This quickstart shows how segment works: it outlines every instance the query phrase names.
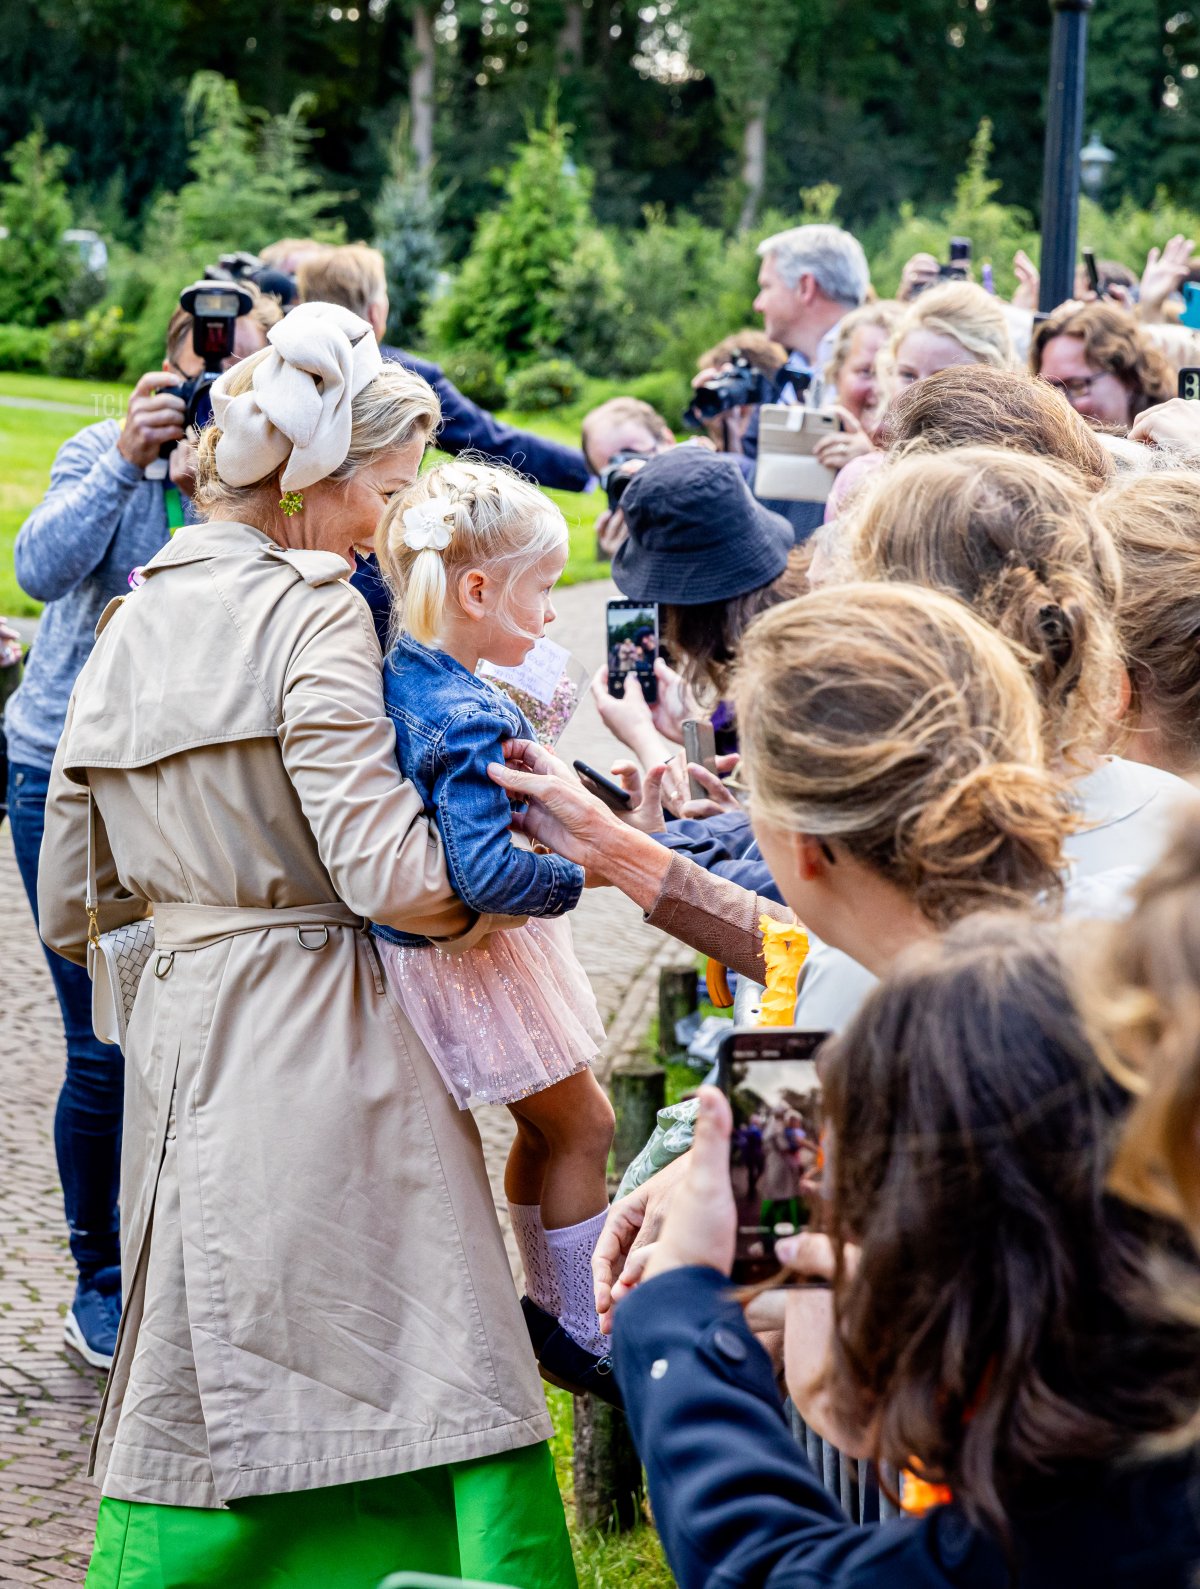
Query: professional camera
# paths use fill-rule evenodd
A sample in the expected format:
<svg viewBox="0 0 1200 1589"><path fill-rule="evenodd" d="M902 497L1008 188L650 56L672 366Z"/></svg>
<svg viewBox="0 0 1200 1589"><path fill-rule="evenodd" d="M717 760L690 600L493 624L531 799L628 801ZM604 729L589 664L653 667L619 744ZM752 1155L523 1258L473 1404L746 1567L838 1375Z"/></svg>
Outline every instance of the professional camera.
<svg viewBox="0 0 1200 1589"><path fill-rule="evenodd" d="M614 454L599 475L599 483L607 498L608 507L611 512L616 509L627 486L637 470L625 467L632 462L645 463L653 454L627 449Z"/></svg>
<svg viewBox="0 0 1200 1589"><path fill-rule="evenodd" d="M265 268L261 259L249 251L243 250L219 255L217 264L205 267L205 280L231 281L238 282L246 280L255 282L258 274Z"/></svg>
<svg viewBox="0 0 1200 1589"><path fill-rule="evenodd" d="M184 429L198 431L210 422L212 415L210 388L222 371L223 364L234 352L236 320L252 311L253 301L249 292L234 281L203 280L181 291L179 304L193 319L192 348L203 361L205 369L176 386L163 389L170 395L181 398L185 404ZM160 450L160 456L166 457L177 443L167 441Z"/></svg>
<svg viewBox="0 0 1200 1589"><path fill-rule="evenodd" d="M694 388L692 400L683 417L683 423L690 429L701 429L706 422L736 407L770 402L775 397L775 384L773 379L752 366L744 354L735 354L729 366L715 374L712 379Z"/></svg>

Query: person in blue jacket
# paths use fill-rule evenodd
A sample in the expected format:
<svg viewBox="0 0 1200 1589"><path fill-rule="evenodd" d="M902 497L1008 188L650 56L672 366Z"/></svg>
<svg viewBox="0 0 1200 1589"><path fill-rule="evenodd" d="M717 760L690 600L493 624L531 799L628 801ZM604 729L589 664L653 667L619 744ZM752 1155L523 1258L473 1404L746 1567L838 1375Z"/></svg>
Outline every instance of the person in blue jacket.
<svg viewBox="0 0 1200 1589"><path fill-rule="evenodd" d="M681 1588L832 1589L1190 1589L1200 1568L1200 1479L1193 1442L1200 1403L1200 1324L1184 1304L1200 1280L1198 1258L1178 1226L1124 1204L1106 1185L1129 1099L1099 1063L1069 992L1053 928L1010 913L969 918L909 956L870 997L850 1027L822 1050L825 1164L819 1221L828 1233L780 1241L776 1253L809 1284L784 1293L786 1384L805 1422L844 1451L900 1470L902 1503L914 1487L908 1473L944 1489L922 1513L870 1526L851 1523L790 1434L773 1372L728 1282L737 1221L728 1168L731 1111L722 1093L704 1088L696 1143L659 1238L624 1279L614 1319L614 1361L668 1560Z"/></svg>

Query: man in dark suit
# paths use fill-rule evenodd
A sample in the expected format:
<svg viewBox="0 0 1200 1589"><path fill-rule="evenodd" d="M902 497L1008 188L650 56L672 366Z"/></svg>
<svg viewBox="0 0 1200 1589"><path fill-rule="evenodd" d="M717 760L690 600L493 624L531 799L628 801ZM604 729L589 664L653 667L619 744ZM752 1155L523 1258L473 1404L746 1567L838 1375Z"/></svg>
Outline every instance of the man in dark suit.
<svg viewBox="0 0 1200 1589"><path fill-rule="evenodd" d="M580 450L504 424L461 393L437 365L385 343L389 306L382 254L360 243L310 254L301 260L296 277L300 300L339 303L371 324L385 359L397 362L423 377L436 390L442 409L442 422L436 440L438 447L454 456L469 449L508 464L547 488L584 491L592 473Z"/></svg>

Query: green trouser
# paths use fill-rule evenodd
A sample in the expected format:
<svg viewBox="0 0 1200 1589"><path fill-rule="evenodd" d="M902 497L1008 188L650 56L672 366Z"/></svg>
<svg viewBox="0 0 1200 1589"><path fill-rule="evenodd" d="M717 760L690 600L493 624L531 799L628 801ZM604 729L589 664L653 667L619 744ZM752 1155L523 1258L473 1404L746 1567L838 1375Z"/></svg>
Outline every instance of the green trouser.
<svg viewBox="0 0 1200 1589"><path fill-rule="evenodd" d="M373 1589L388 1573L409 1570L508 1585L516 1589L575 1589L576 1580L562 1504L546 1442L509 1453L387 1478L301 1492L245 1499L220 1510L163 1506L102 1498L86 1589L188 1589L219 1585L223 1589Z"/></svg>

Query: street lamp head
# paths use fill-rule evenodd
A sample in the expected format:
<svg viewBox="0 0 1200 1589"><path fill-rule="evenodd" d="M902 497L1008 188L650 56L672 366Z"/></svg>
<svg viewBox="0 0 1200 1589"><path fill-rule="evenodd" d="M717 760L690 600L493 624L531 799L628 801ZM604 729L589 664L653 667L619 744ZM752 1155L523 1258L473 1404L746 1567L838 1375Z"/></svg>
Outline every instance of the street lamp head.
<svg viewBox="0 0 1200 1589"><path fill-rule="evenodd" d="M1088 143L1081 149L1079 159L1082 184L1090 196L1095 197L1103 186L1109 166L1113 163L1116 157L1113 151L1104 145L1097 132L1093 131Z"/></svg>

